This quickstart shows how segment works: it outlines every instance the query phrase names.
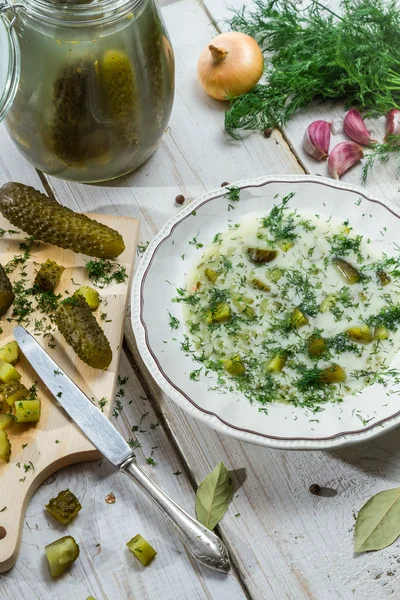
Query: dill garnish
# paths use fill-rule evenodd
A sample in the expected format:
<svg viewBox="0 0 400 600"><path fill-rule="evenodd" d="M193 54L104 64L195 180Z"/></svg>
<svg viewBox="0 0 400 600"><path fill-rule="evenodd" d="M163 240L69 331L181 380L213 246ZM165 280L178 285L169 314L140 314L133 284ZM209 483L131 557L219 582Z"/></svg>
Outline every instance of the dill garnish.
<svg viewBox="0 0 400 600"><path fill-rule="evenodd" d="M232 29L246 33L258 40L264 52L266 63L265 81L246 94L231 100L231 106L225 117L225 129L235 136L236 129L264 129L284 125L297 110L308 105L314 100L341 99L347 107L357 107L374 116L385 114L392 108L398 108L400 93L399 60L398 40L400 33L400 15L396 1L370 0L343 0L339 17L321 2L312 0L305 6L290 0L254 0L255 9L245 7L235 12L230 24Z"/></svg>
<svg viewBox="0 0 400 600"><path fill-rule="evenodd" d="M94 283L96 285L101 288L114 282L117 283L124 283L128 277L125 267L105 259L100 259L96 260L91 260L87 261L85 267L89 277Z"/></svg>

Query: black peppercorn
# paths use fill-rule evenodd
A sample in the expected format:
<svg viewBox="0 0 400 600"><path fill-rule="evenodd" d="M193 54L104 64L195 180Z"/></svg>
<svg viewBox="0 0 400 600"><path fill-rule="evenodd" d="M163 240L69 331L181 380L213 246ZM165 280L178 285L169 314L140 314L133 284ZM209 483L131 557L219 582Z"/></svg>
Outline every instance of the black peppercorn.
<svg viewBox="0 0 400 600"><path fill-rule="evenodd" d="M229 182L226 182L226 181L222 183L221 186L221 187L225 187L229 185Z"/></svg>
<svg viewBox="0 0 400 600"><path fill-rule="evenodd" d="M264 137L266 138L270 138L272 134L273 130L272 128L266 128L263 133Z"/></svg>
<svg viewBox="0 0 400 600"><path fill-rule="evenodd" d="M180 205L184 204L185 200L185 197L183 195L179 195L177 196L176 196L175 200L176 204Z"/></svg>
<svg viewBox="0 0 400 600"><path fill-rule="evenodd" d="M310 484L309 490L311 494L318 495L321 493L321 487L317 484L312 484L311 486Z"/></svg>

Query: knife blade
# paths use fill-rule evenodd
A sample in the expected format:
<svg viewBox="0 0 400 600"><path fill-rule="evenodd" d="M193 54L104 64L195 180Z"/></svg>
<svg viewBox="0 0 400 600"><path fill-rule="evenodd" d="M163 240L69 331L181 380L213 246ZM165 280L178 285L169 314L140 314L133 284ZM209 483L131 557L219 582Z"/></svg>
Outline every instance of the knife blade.
<svg viewBox="0 0 400 600"><path fill-rule="evenodd" d="M21 326L16 326L13 331L15 339L24 355L45 385L62 407L88 438L117 469L129 476L172 522L195 559L205 566L226 573L230 570L229 556L223 543L217 536L183 510L156 485L136 463L133 452L126 442L105 416L47 353L33 336Z"/></svg>
<svg viewBox="0 0 400 600"><path fill-rule="evenodd" d="M117 468L133 454L131 449L119 433L106 417L90 400L82 391L60 368L41 346L37 340L20 325L13 329L14 336L21 350L42 381L72 419L89 439L108 460Z"/></svg>

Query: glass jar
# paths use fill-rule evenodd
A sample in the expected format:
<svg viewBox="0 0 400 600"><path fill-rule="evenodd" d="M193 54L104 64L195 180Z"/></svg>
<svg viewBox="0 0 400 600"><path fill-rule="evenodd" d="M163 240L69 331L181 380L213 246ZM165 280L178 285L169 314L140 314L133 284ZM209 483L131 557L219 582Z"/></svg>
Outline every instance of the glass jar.
<svg viewBox="0 0 400 600"><path fill-rule="evenodd" d="M5 48L8 43L7 65L0 65L0 118L5 116L5 125L11 137L23 155L38 169L50 175L82 182L98 182L112 179L136 169L154 152L166 128L171 112L174 93L174 60L173 51L156 0L45 0L22 0L7 11L0 21L0 57L5 56Z"/></svg>

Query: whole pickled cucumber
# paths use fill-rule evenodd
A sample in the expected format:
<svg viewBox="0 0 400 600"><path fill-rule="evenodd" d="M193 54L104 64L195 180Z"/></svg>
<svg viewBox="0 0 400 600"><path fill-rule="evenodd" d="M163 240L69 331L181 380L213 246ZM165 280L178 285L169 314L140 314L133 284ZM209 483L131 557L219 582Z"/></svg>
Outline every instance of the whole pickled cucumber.
<svg viewBox="0 0 400 600"><path fill-rule="evenodd" d="M63 248L70 249L77 253L81 253L99 258L113 258L124 252L125 246L122 236L116 231L87 217L82 214L76 213L54 201L32 187L18 183L10 182L3 185L0 189L0 212L14 225L37 239Z"/></svg>
<svg viewBox="0 0 400 600"><path fill-rule="evenodd" d="M82 361L94 368L101 369L105 369L110 365L112 358L112 352L108 341L103 331L97 322L84 298L80 294L62 301L54 315L54 320L60 332Z"/></svg>
<svg viewBox="0 0 400 600"><path fill-rule="evenodd" d="M55 155L67 165L71 167L80 168L84 166L86 160L97 158L109 151L109 145L106 134L100 130L92 114L91 89L95 83L96 73L94 62L87 59L80 59L75 61L71 61L63 66L58 77L55 81L53 87L53 99L54 115L51 123L50 134Z"/></svg>
<svg viewBox="0 0 400 600"><path fill-rule="evenodd" d="M12 304L14 300L15 296L12 289L12 285L2 265L0 263L0 315L4 314L7 310Z"/></svg>
<svg viewBox="0 0 400 600"><path fill-rule="evenodd" d="M123 139L128 145L136 145L139 140L139 123L138 94L136 78L131 62L125 52L121 50L107 50L100 63L100 76L102 84L104 88L104 94L111 118L116 121L116 126L118 130L117 135Z"/></svg>

